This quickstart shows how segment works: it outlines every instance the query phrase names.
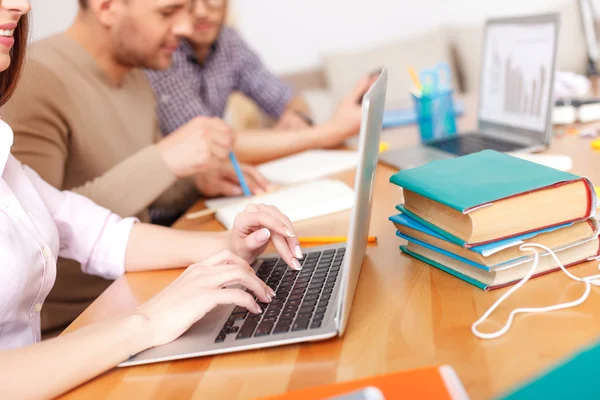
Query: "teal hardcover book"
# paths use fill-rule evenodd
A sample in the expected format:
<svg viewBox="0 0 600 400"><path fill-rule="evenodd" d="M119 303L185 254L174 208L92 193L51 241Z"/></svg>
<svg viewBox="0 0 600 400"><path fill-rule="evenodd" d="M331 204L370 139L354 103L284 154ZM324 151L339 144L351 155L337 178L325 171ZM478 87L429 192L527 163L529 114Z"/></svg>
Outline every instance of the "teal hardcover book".
<svg viewBox="0 0 600 400"><path fill-rule="evenodd" d="M390 182L459 211L464 212L478 206L557 184L581 179L581 177L504 154L491 150L485 150L480 152L458 158L435 161L419 167L400 171L390 177Z"/></svg>
<svg viewBox="0 0 600 400"><path fill-rule="evenodd" d="M594 383L598 377L598 360L600 360L600 343L595 344L562 361L561 364L542 374L533 380L519 387L513 391L498 398L504 400L529 400L542 399L546 400L555 399L596 399L600 397L600 393Z"/></svg>
<svg viewBox="0 0 600 400"><path fill-rule="evenodd" d="M435 161L416 168L401 171L391 176L390 182L416 194L441 204L464 215L468 219L459 221L443 210L436 208L438 215L445 217L446 224L424 215L417 215L415 209L400 205L397 209L452 242L467 248L492 242L588 218L595 214L596 197L591 182L585 178L490 150L480 152L458 158ZM546 212L524 214L527 218L519 218L518 208L513 208L508 214L506 208L496 217L503 222L503 230L496 229L491 225L478 224L472 220L478 215L492 215L499 201L549 189L557 189L575 182L584 182L584 187L578 187L577 192L564 192L571 196L567 202L560 196L548 197L551 201L545 203L545 210L562 208L562 215L569 218L553 217ZM455 221L460 224L455 232L449 232L449 228ZM471 233L466 233L465 228L471 229ZM531 210L531 203L517 203L528 204ZM471 221L469 225L465 221Z"/></svg>

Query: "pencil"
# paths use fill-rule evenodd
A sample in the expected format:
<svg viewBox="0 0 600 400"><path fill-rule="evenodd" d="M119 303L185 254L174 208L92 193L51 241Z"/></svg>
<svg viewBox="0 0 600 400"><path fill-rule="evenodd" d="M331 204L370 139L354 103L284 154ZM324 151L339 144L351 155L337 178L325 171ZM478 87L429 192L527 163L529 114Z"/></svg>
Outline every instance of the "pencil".
<svg viewBox="0 0 600 400"><path fill-rule="evenodd" d="M235 156L233 152L229 152L229 157L233 165L234 169L239 181L241 187L245 196L251 196L252 194L246 182L240 167Z"/></svg>
<svg viewBox="0 0 600 400"><path fill-rule="evenodd" d="M422 83L421 83L417 73L413 67L409 67L408 70L409 75L413 83L416 87L420 91L422 92L423 88Z"/></svg>
<svg viewBox="0 0 600 400"><path fill-rule="evenodd" d="M349 238L340 236L338 237L300 237L298 241L302 244L328 244L333 243L346 242ZM374 236L368 236L368 243L375 243L378 239Z"/></svg>
<svg viewBox="0 0 600 400"><path fill-rule="evenodd" d="M209 216L217 212L217 210L216 209L212 209L208 208L210 209L199 210L201 211L194 212L187 214L186 215L186 219L196 219L204 217Z"/></svg>

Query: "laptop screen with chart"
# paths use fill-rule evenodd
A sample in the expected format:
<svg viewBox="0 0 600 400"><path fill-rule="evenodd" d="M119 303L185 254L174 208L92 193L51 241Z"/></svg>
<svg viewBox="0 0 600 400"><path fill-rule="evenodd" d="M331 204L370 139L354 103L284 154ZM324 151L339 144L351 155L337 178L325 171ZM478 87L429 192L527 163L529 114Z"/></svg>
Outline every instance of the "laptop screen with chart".
<svg viewBox="0 0 600 400"><path fill-rule="evenodd" d="M486 31L482 64L479 110L480 124L498 125L516 128L521 135L535 136L528 139L537 140L548 132L552 108L550 107L552 94L558 25L556 15L530 18L503 19L489 22Z"/></svg>

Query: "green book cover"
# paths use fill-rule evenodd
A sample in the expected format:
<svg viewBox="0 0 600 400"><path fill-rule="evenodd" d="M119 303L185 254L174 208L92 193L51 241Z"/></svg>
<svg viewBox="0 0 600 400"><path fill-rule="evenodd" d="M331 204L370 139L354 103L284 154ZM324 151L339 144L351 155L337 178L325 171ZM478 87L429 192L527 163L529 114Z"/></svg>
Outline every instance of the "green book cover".
<svg viewBox="0 0 600 400"><path fill-rule="evenodd" d="M498 398L505 400L558 399L595 399L600 397L598 390L594 383L598 377L597 366L600 359L600 342L595 344L583 350L563 361L558 365L535 378L531 381Z"/></svg>
<svg viewBox="0 0 600 400"><path fill-rule="evenodd" d="M484 283L461 273L453 269L447 267L437 262L425 257L411 251L405 246L400 246L400 250L405 253L417 259L426 263L443 271L464 281L471 284L480 289L488 291L488 286Z"/></svg>
<svg viewBox="0 0 600 400"><path fill-rule="evenodd" d="M431 162L419 167L400 171L390 178L390 182L394 184L436 201L461 212L477 206L560 183L580 179L581 177L494 151L490 150L486 150L462 157Z"/></svg>

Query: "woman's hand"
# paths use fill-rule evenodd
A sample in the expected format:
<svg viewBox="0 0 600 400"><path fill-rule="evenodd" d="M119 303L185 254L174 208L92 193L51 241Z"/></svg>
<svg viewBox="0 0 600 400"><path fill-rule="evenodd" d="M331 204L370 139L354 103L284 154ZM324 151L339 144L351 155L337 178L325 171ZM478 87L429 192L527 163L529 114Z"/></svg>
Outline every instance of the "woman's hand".
<svg viewBox="0 0 600 400"><path fill-rule="evenodd" d="M258 204L249 206L236 217L229 240L229 248L249 263L253 262L263 252L271 241L282 258L292 268L298 270L302 268L299 261L303 256L292 222L274 206Z"/></svg>
<svg viewBox="0 0 600 400"><path fill-rule="evenodd" d="M201 319L218 305L233 304L246 308L251 312L257 314L262 312L252 295L242 289L233 289L227 287L239 284L253 292L261 302L270 303L276 293L257 277L248 264L240 265L227 263L213 266L198 264L191 265L180 277L153 298L138 308L136 313L145 317L148 322L150 335L148 347L153 347L169 343L179 337L196 322ZM230 257L225 252L214 257Z"/></svg>

